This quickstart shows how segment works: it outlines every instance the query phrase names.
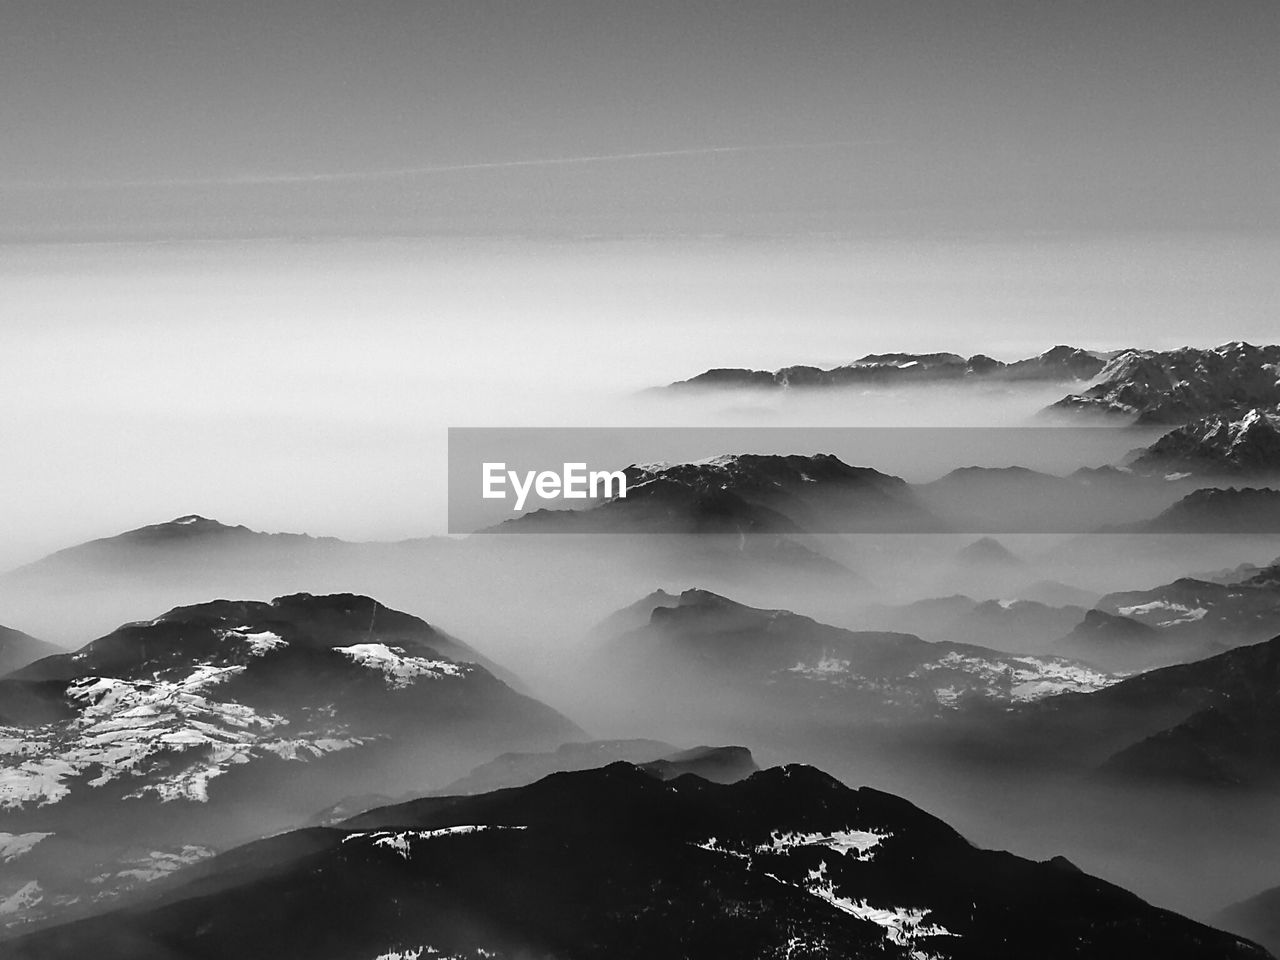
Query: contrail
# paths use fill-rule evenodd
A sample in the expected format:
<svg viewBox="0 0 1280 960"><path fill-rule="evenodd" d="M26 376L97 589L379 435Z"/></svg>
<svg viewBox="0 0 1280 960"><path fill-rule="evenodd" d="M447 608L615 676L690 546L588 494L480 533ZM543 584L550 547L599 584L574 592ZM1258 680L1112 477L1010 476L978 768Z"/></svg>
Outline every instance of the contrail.
<svg viewBox="0 0 1280 960"><path fill-rule="evenodd" d="M371 171L300 174L252 174L218 177L80 181L33 181L8 183L9 188L42 189L71 188L240 186L374 181L459 172L598 164L641 160L783 151L794 151L885 144L890 141L878 139L699 147L620 153L420 166Z"/></svg>

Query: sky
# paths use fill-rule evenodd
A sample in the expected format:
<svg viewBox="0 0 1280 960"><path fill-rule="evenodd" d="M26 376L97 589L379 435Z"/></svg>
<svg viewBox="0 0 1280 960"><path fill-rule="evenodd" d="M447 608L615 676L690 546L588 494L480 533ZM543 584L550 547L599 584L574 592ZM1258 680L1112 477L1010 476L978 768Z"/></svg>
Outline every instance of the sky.
<svg viewBox="0 0 1280 960"><path fill-rule="evenodd" d="M723 0L554 0L439 2L416 0L114 0L8 0L0 11L0 187L8 239L95 239L358 234L568 235L1059 232L1073 230L1271 230L1277 221L1280 8L1269 0L1127 0Z"/></svg>
<svg viewBox="0 0 1280 960"><path fill-rule="evenodd" d="M0 439L11 467L1 477L0 566L29 559L72 542L195 511L264 529L385 538L441 532L444 432L449 425L619 423L674 416L637 407L630 392L716 366L832 365L875 350L947 350L1016 359L1064 341L1098 349L1273 340L1280 292L1280 4L1269 2L954 0L523 2L10 0L0 6Z"/></svg>

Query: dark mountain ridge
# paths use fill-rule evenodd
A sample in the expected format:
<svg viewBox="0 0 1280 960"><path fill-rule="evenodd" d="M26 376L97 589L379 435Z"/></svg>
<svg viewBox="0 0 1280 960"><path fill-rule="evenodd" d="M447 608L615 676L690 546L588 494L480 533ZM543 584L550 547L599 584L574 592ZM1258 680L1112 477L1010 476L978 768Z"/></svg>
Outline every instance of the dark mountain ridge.
<svg viewBox="0 0 1280 960"><path fill-rule="evenodd" d="M871 956L949 960L1159 956L1176 960L1267 957L1253 944L1155 908L1117 887L1084 874L1060 858L1042 863L973 847L947 825L897 797L867 788L852 790L814 768L796 765L770 769L726 786L688 775L665 781L620 762L598 770L553 775L529 786L477 796L419 800L362 814L337 828L295 832L244 847L176 876L132 908L32 934L6 944L15 960L92 956L100 960L205 960L260 955L284 960L417 955L595 958L707 958Z"/></svg>

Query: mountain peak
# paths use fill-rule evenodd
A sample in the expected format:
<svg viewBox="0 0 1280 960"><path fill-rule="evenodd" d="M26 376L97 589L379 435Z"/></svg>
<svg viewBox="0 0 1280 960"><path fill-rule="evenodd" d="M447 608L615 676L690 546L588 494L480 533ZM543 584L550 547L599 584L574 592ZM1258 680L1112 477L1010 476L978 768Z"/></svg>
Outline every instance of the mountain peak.
<svg viewBox="0 0 1280 960"><path fill-rule="evenodd" d="M956 559L962 563L971 564L1010 566L1023 566L1025 562L993 537L982 537L957 551Z"/></svg>

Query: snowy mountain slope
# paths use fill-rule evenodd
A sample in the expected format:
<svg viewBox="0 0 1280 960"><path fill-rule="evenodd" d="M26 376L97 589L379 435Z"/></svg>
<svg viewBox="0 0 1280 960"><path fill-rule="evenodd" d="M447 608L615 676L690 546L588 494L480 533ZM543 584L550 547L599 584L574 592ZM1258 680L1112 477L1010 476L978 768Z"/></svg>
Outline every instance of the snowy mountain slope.
<svg viewBox="0 0 1280 960"><path fill-rule="evenodd" d="M463 770L498 751L523 746L551 746L581 733L561 715L512 689L479 664L449 657L469 649L424 622L357 595L298 595L270 601L221 601L173 610L151 621L126 625L75 652L39 661L0 683L0 712L10 723L0 731L0 815L8 833L52 833L27 856L0 867L0 895L9 896L28 882L40 882L42 913L88 896L71 862L115 876L137 848L179 851L187 846L217 847L296 822L323 805L360 791L399 792Z"/></svg>
<svg viewBox="0 0 1280 960"><path fill-rule="evenodd" d="M1093 385L1080 393L1066 396L1048 409L1056 412L1119 415L1144 423L1183 424L1203 417L1239 416L1256 407L1273 407L1280 403L1280 345L1260 346L1234 341L1209 350L1189 347L1169 351L1129 350L1115 357L1099 372Z"/></svg>
<svg viewBox="0 0 1280 960"><path fill-rule="evenodd" d="M1134 471L1167 475L1185 473L1201 476L1267 476L1280 474L1280 408L1253 408L1240 415L1215 415L1190 422L1166 434L1132 458L1127 465Z"/></svg>

